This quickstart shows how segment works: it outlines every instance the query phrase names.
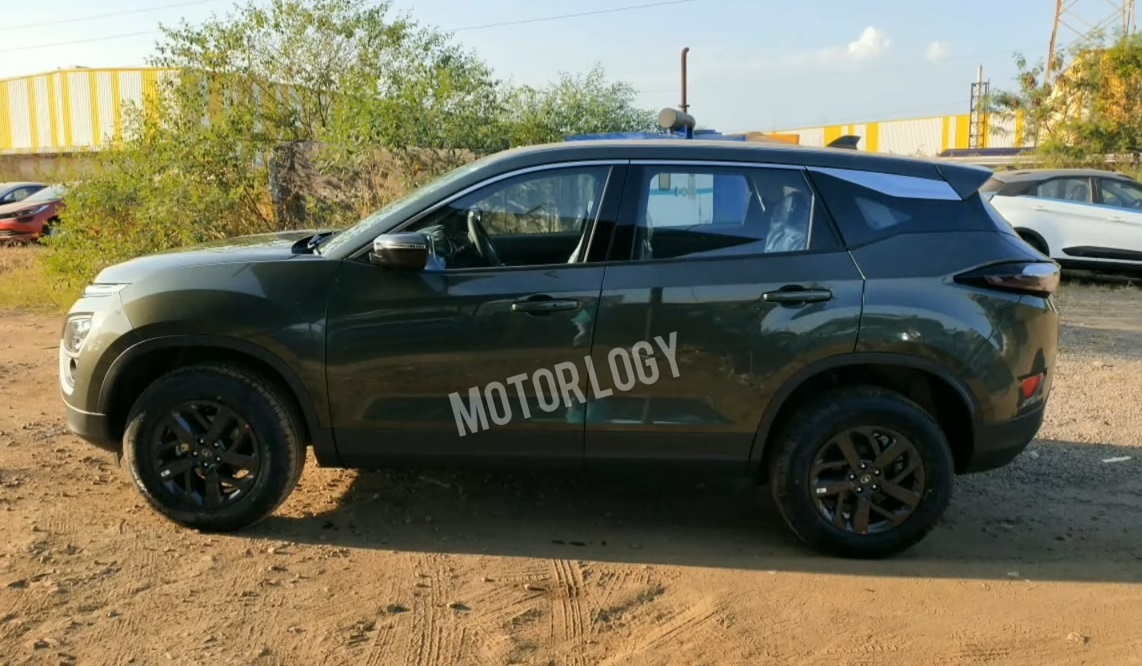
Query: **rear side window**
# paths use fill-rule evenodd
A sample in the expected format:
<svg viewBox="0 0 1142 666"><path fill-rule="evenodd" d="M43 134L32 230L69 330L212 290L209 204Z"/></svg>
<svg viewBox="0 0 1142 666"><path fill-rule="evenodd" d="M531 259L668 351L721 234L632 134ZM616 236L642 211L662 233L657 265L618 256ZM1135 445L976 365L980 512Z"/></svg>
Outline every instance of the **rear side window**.
<svg viewBox="0 0 1142 666"><path fill-rule="evenodd" d="M963 201L946 181L872 172L837 169L812 169L810 173L814 184L848 245L858 245L895 234L955 231L996 230L995 223L981 206L982 201L978 193Z"/></svg>

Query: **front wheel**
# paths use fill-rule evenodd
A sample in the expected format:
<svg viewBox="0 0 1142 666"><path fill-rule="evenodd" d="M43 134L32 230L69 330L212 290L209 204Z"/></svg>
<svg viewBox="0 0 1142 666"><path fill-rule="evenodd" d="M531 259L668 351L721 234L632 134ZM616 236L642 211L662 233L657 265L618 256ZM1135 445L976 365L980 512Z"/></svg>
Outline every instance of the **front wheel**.
<svg viewBox="0 0 1142 666"><path fill-rule="evenodd" d="M259 377L237 368L218 365L202 365L173 370L146 389L131 410L124 439L124 456L133 481L149 503L167 518L183 526L209 531L227 531L245 528L269 516L292 491L300 477L305 451L297 420L273 386Z"/></svg>
<svg viewBox="0 0 1142 666"><path fill-rule="evenodd" d="M898 554L922 540L935 526L948 505L954 480L954 461L943 430L925 410L898 393L874 387L859 387L832 391L795 413L775 445L780 447L770 469L770 483L777 504L787 524L802 541L822 551L844 557L876 558Z"/></svg>

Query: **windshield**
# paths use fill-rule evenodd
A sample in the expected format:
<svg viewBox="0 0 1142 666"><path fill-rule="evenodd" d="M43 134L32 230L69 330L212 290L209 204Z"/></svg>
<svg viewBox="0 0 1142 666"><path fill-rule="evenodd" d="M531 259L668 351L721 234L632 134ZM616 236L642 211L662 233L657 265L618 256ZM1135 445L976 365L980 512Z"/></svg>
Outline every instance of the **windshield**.
<svg viewBox="0 0 1142 666"><path fill-rule="evenodd" d="M64 188L57 186L52 186L43 189L25 198L20 202L25 204L29 203L46 202L55 200L61 198L64 193Z"/></svg>
<svg viewBox="0 0 1142 666"><path fill-rule="evenodd" d="M415 189L398 198L354 225L335 234L316 251L321 254L325 254L335 249L360 243L366 236L378 228L387 228L418 209L437 191L477 169L484 160L479 160L452 170L425 185Z"/></svg>

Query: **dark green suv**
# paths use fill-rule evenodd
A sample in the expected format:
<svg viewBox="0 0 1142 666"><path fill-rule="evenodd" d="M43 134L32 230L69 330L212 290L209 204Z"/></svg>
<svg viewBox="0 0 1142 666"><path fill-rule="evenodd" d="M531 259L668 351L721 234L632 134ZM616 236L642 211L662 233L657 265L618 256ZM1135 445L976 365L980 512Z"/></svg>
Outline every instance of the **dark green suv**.
<svg viewBox="0 0 1142 666"><path fill-rule="evenodd" d="M1051 298L1059 268L1020 240L978 193L988 170L842 150L727 142L602 140L516 149L462 167L343 231L245 237L137 259L104 270L66 317L60 349L60 379L71 429L81 437L123 455L139 489L157 510L181 525L207 530L241 529L272 513L294 488L310 445L320 465L371 468L400 465L541 464L574 468L627 464L643 475L660 465L718 466L768 483L788 524L803 541L831 553L868 557L896 554L931 531L948 504L955 475L1006 465L1026 447L1041 425L1056 359L1060 320Z"/></svg>

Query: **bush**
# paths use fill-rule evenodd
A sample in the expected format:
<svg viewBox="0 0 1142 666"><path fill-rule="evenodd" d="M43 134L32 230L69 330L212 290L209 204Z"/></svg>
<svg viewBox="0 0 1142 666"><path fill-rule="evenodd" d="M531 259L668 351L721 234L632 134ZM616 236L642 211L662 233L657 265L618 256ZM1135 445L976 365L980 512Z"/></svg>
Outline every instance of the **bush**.
<svg viewBox="0 0 1142 666"><path fill-rule="evenodd" d="M0 246L0 284L4 285L0 292L0 309L7 310L16 309L43 312L59 312L67 309L74 301L79 292L58 283L50 274L45 271L43 261L48 253L43 247L34 244L25 246L5 247Z"/></svg>

